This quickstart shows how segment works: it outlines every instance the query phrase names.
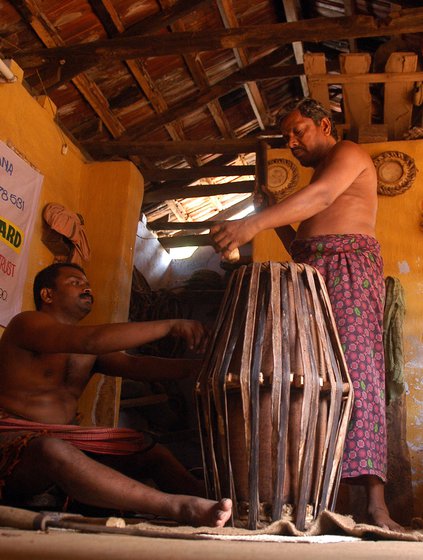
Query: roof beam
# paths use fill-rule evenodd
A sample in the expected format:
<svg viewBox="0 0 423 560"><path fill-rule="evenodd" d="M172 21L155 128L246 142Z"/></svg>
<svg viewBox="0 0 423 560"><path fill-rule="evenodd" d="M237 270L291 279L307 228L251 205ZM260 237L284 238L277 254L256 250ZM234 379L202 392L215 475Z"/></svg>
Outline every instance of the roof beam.
<svg viewBox="0 0 423 560"><path fill-rule="evenodd" d="M252 82L244 83L244 87L260 128L263 129L269 125L269 118L267 108L256 83ZM238 28L239 24L231 0L216 0L222 19L224 25L226 29L234 28ZM249 64L249 58L247 52L244 48L236 48L234 51L235 57L240 68L243 68Z"/></svg>
<svg viewBox="0 0 423 560"><path fill-rule="evenodd" d="M196 168L181 168L161 169L157 168L153 169L140 169L141 172L145 180L152 181L164 181L172 180L192 182L202 178L211 177L221 177L236 176L255 175L255 165L229 165L223 166L209 165Z"/></svg>
<svg viewBox="0 0 423 560"><path fill-rule="evenodd" d="M159 90L153 86L153 81L142 63L137 60L127 60L126 63L132 75L147 99L156 112L160 113L168 109L168 105ZM91 5L96 12L103 26L109 30L113 35L125 33L125 29L115 9L109 0L90 0ZM173 123L167 123L164 125L169 135L172 139L177 141L186 139L180 123L175 122ZM192 165L196 165L195 159L188 162Z"/></svg>
<svg viewBox="0 0 423 560"><path fill-rule="evenodd" d="M193 54L188 53L183 56L186 65L190 72L192 79L200 91L210 88L209 80L201 62L201 59ZM216 99L211 101L206 105L219 131L223 137L229 138L234 136L232 130L219 101ZM171 28L173 32L181 32L185 31L185 26L182 20L180 19L172 21ZM166 8L171 9L171 0L160 0L160 3Z"/></svg>
<svg viewBox="0 0 423 560"><path fill-rule="evenodd" d="M205 230L215 225L231 218L237 214L244 211L248 208L253 205L254 200L254 196L252 195L216 214L213 218L214 219L200 222L170 222L162 220L159 220L148 222L148 229L155 231L196 230Z"/></svg>
<svg viewBox="0 0 423 560"><path fill-rule="evenodd" d="M125 141L113 142L86 141L81 143L83 147L95 156L113 156L128 157L132 155L143 155L149 157L168 157L176 155L187 155L210 154L218 153L221 154L234 154L255 152L257 147L257 138L251 138L216 140L217 139L171 142L164 142L160 141L148 142L127 142Z"/></svg>
<svg viewBox="0 0 423 560"><path fill-rule="evenodd" d="M304 69L303 65L285 65L270 67L276 57L276 53L271 53L258 61L245 68L238 71L217 83L208 89L201 92L195 95L190 96L172 106L169 110L158 115L147 119L138 127L133 127L131 131L131 137L144 136L158 129L164 124L185 116L199 109L212 100L227 94L237 88L242 84L250 80L283 78L287 78L304 73ZM280 55L280 50L276 51Z"/></svg>
<svg viewBox="0 0 423 560"><path fill-rule="evenodd" d="M135 58L161 56L178 53L199 52L207 50L259 47L264 44L281 46L297 41L322 42L329 36L332 40L365 37L374 37L398 35L404 33L419 33L423 26L423 8L413 8L396 11L395 16L382 19L369 15L360 15L331 18L320 17L294 22L245 27L233 29L218 29L206 34L202 32L176 32L167 34L121 37L82 44L35 50L23 50L10 53L23 68L38 68L51 64L64 65L74 62L78 63L84 61L90 62L94 66L109 59L126 60Z"/></svg>
<svg viewBox="0 0 423 560"><path fill-rule="evenodd" d="M86 100L114 138L118 138L125 132L125 128L111 110L107 100L96 84L83 73L81 73L72 79L73 84ZM49 48L66 48L63 41L57 33L52 24L48 21L43 14L42 18L39 9L35 3L30 0L20 0L15 3L15 7L19 12L21 16L32 28L41 41Z"/></svg>
<svg viewBox="0 0 423 560"><path fill-rule="evenodd" d="M286 18L287 22L298 21L299 19L299 8L297 0L282 0ZM292 43L293 50L295 59L298 64L303 64L304 60L304 52L303 45L301 41L296 41ZM308 97L309 93L306 76L302 75L300 79L304 97Z"/></svg>
<svg viewBox="0 0 423 560"><path fill-rule="evenodd" d="M210 185L198 185L190 187L174 188L168 188L164 187L159 189L149 190L145 193L143 203L147 204L152 203L158 203L170 199L189 198L204 197L237 193L249 193L253 192L255 183L254 180L247 180L243 181L235 181Z"/></svg>

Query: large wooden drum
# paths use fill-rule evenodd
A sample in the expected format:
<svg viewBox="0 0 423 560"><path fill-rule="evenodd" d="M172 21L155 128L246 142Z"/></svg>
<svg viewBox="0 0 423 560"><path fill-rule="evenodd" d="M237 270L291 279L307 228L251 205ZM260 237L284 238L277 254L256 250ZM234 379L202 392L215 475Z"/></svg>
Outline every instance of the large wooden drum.
<svg viewBox="0 0 423 560"><path fill-rule="evenodd" d="M209 497L231 497L234 504L233 523L254 529L287 516L301 530L324 509L333 509L339 484L343 446L352 404L353 393L323 279L315 269L307 265L291 263L255 263L233 272L220 309L213 334L196 387L197 406L201 437L205 476Z"/></svg>

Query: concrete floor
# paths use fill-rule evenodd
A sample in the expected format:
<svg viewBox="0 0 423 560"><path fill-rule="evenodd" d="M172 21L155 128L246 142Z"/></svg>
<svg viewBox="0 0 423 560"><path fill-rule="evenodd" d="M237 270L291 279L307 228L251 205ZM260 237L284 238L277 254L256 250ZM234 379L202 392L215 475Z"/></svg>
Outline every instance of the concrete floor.
<svg viewBox="0 0 423 560"><path fill-rule="evenodd" d="M103 534L85 534L62 530L52 529L47 533L4 528L0 528L0 560L166 560L218 560L222 559L239 560L256 560L261 557L267 560L326 560L330 558L346 560L362 558L376 560L407 560L423 558L423 542L381 541L361 541L325 544L295 543L265 543L234 541L191 540Z"/></svg>

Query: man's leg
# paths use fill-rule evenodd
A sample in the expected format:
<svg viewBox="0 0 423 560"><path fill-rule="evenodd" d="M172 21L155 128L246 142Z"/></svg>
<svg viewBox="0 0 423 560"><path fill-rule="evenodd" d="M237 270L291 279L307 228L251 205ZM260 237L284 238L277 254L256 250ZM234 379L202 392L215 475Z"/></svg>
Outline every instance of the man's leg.
<svg viewBox="0 0 423 560"><path fill-rule="evenodd" d="M217 502L198 497L165 493L133 480L111 468L95 461L72 445L59 439L46 437L40 437L32 440L22 455L21 460L10 477L6 481L8 492L18 496L38 494L51 484L56 484L69 496L83 503L100 507L144 513L167 517L176 521L193 525L223 526L230 517L232 504L230 499L224 499Z"/></svg>
<svg viewBox="0 0 423 560"><path fill-rule="evenodd" d="M118 456L95 454L89 454L93 459L136 480L144 480L149 479L153 480L162 491L172 493L201 496L205 496L205 487L204 482L194 477L167 448L160 444L156 444L150 450L138 454Z"/></svg>

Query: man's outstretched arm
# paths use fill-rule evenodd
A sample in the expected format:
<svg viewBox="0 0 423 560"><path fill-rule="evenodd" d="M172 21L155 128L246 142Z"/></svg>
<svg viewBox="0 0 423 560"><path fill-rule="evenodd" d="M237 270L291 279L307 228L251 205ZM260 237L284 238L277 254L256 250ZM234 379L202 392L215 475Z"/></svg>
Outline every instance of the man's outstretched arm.
<svg viewBox="0 0 423 560"><path fill-rule="evenodd" d="M112 376L118 376L139 381L145 381L149 382L181 379L198 375L202 364L201 360L174 358L165 358L153 356L139 355L130 355L123 352L117 352L109 354L102 355L97 358L93 371Z"/></svg>
<svg viewBox="0 0 423 560"><path fill-rule="evenodd" d="M70 325L61 323L47 313L34 311L21 313L12 320L7 329L8 337L12 338L14 344L27 350L39 353L67 353L99 355L134 348L159 339L168 335L183 338L190 349L203 350L208 336L200 322L181 319L174 319L144 322L115 323L91 326Z"/></svg>

